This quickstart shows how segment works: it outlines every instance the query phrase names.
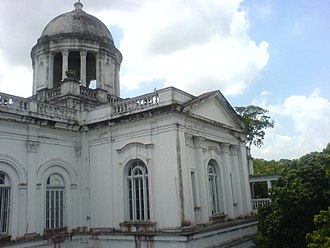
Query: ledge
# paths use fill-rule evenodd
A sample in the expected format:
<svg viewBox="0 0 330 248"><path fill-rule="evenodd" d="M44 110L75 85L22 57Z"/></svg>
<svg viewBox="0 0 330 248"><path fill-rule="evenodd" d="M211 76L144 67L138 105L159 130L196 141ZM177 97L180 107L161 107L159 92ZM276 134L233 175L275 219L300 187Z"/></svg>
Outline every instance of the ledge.
<svg viewBox="0 0 330 248"><path fill-rule="evenodd" d="M44 236L52 236L57 235L64 234L68 233L68 228L66 227L60 227L62 228L58 228L46 229L44 231Z"/></svg>
<svg viewBox="0 0 330 248"><path fill-rule="evenodd" d="M228 216L223 213L218 213L220 214L215 214L209 217L209 220L213 222L211 223L220 223L225 221L226 220L226 216Z"/></svg>
<svg viewBox="0 0 330 248"><path fill-rule="evenodd" d="M140 221L136 222L124 222L120 223L121 231L126 232L156 232L156 229L157 223L153 222L143 221Z"/></svg>

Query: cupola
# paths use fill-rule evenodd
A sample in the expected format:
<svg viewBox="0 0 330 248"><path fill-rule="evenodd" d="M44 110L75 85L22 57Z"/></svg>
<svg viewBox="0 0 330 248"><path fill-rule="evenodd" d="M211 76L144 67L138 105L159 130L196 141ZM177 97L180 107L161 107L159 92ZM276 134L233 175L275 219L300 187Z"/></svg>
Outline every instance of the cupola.
<svg viewBox="0 0 330 248"><path fill-rule="evenodd" d="M115 46L111 33L104 23L95 17L83 11L83 4L79 1L74 4L74 10L60 15L56 17L47 24L38 40L36 45L32 48L31 55L33 67L33 95L37 94L40 90L57 88L61 86L61 82L66 78L66 71L75 71L76 78L82 87L104 90L110 95L119 97L120 93L119 72L122 59L121 53Z"/></svg>

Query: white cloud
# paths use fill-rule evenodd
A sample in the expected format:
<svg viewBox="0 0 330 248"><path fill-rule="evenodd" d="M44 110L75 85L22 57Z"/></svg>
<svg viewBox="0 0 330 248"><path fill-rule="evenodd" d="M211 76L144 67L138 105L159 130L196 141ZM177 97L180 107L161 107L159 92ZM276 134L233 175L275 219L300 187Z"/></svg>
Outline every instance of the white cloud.
<svg viewBox="0 0 330 248"><path fill-rule="evenodd" d="M165 86L174 86L195 94L199 94L206 91L219 89L227 95L241 94L244 90L266 65L269 57L268 50L268 43L264 41L257 45L247 34L248 24L244 11L239 10L241 1L194 0L188 1L177 1L171 0L159 1L147 1L133 12L126 12L119 9L109 12L103 11L96 15L110 25L115 25L123 29L123 38L120 44L120 49L123 54L122 74L121 83L127 88L132 90L142 86L144 82L163 80Z"/></svg>
<svg viewBox="0 0 330 248"><path fill-rule="evenodd" d="M312 151L321 151L330 141L330 101L320 96L320 89L315 89L313 93L308 96L300 95L295 95L287 97L284 101L276 105L269 105L264 99L260 101L260 98L256 103L270 111L270 115L275 121L275 129L266 131L264 146L259 149L254 147L253 154L255 157L259 157L267 159L298 158L303 155Z"/></svg>
<svg viewBox="0 0 330 248"><path fill-rule="evenodd" d="M245 11L240 8L241 0L185 0L179 1L173 0L115 1L107 2L96 0L92 3L85 2L84 10L98 17L108 25L116 26L122 30L123 37L120 43L120 49L124 57L121 72L121 80L123 87L131 90L146 86L154 88L151 82L162 81L164 86L174 86L195 94L211 90L221 89L225 95L242 93L265 66L269 58L267 42L263 41L257 45L248 35L248 22ZM27 2L23 0L17 0L16 2L4 1L0 2L0 35L7 38L0 41L1 60L6 64L6 69L1 68L2 78L0 84L0 91L19 92L17 86L9 87L8 83L3 81L13 77L13 70L17 70L14 77L18 78L17 69L23 82L19 86L31 85L32 70L29 55L30 50L40 35L45 25L53 18L62 13L72 10L73 4L63 0L59 0L56 4L49 0L45 0L39 3L35 0ZM24 13L24 18L19 13Z"/></svg>

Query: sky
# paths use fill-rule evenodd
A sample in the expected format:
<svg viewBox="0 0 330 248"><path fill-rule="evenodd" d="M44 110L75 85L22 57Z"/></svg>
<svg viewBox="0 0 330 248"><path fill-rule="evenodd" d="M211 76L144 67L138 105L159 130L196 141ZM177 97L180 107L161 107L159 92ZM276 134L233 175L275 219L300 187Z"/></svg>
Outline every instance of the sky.
<svg viewBox="0 0 330 248"><path fill-rule="evenodd" d="M275 122L275 128L267 130L263 146L259 148L252 147L252 157L268 159L293 159L314 151L321 151L330 141L330 0L289 0L285 1L269 0L89 0L82 0L84 11L97 17L109 27L117 47L123 55L121 70L121 97L131 97L169 86L174 86L197 96L207 91L220 90L225 96L232 106L247 106L253 104L269 110L269 114ZM73 10L74 1L66 0L0 0L0 73L0 92L25 97L32 95L32 70L30 52L47 23L56 16Z"/></svg>

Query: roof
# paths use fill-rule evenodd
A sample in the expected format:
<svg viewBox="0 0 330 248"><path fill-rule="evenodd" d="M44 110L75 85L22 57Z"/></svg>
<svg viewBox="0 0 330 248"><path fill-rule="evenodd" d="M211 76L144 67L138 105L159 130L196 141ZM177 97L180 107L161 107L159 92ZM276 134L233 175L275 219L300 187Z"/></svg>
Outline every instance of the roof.
<svg viewBox="0 0 330 248"><path fill-rule="evenodd" d="M77 1L74 5L75 9L73 11L62 14L56 17L46 25L40 37L59 35L60 34L69 34L86 35L96 37L104 37L109 39L113 41L112 35L109 30L104 23L97 18L87 13L82 10L83 4Z"/></svg>

